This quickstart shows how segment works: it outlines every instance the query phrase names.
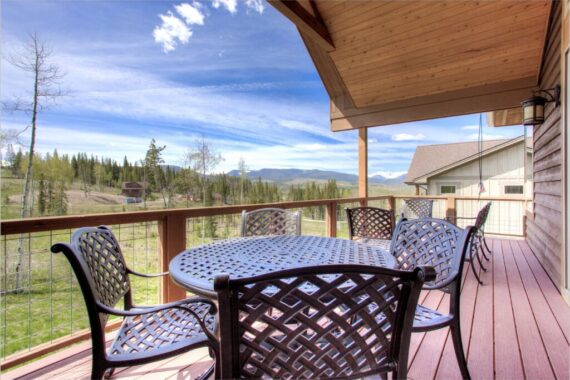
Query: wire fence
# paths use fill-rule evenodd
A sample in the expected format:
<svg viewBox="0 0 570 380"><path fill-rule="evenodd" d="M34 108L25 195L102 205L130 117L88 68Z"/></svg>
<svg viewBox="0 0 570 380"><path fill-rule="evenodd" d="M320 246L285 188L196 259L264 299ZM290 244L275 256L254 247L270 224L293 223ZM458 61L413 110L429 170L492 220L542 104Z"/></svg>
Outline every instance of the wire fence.
<svg viewBox="0 0 570 380"><path fill-rule="evenodd" d="M64 230L1 236L0 301L0 358L4 359L14 353L30 349L40 344L52 342L61 337L73 334L88 327L88 321L83 297L75 277L67 260L63 255L50 253L50 246L58 242L69 242L73 230ZM145 273L159 273L157 222L140 223L110 226L120 242L128 265L135 270ZM159 299L159 279L131 278L135 304L156 304Z"/></svg>

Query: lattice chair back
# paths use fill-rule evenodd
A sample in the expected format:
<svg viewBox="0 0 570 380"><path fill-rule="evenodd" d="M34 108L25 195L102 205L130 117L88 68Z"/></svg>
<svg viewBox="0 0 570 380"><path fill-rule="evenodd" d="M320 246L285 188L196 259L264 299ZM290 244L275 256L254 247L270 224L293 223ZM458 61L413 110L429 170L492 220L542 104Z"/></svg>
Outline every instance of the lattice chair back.
<svg viewBox="0 0 570 380"><path fill-rule="evenodd" d="M476 218L475 225L474 225L477 230L483 230L485 224L489 214L492 203L488 202L478 213Z"/></svg>
<svg viewBox="0 0 570 380"><path fill-rule="evenodd" d="M377 267L354 265L333 265L291 269L250 278L230 279L227 274L215 277L214 286L218 294L221 339L224 343L221 348L221 378L277 378L281 379L314 378L349 378L366 376L371 374L393 372L394 378L406 378L410 335L415 311L423 281L435 279L435 271L431 267L417 268L413 271L400 271Z"/></svg>
<svg viewBox="0 0 570 380"><path fill-rule="evenodd" d="M249 212L243 211L241 221L241 236L245 237L254 236L285 235L301 235L301 215L299 211L293 212L277 208L265 208Z"/></svg>
<svg viewBox="0 0 570 380"><path fill-rule="evenodd" d="M444 220L432 218L421 218L423 219L407 220L401 221L398 225L391 243L391 253L396 258L398 270L411 270L418 266L427 265L432 266L438 274L433 282L425 282L424 289L437 289L450 290L446 288L455 281L458 286L463 264L463 259L467 251L474 228L468 227L464 230Z"/></svg>
<svg viewBox="0 0 570 380"><path fill-rule="evenodd" d="M121 300L125 300L125 309L132 308L131 288L126 264L119 243L111 230L104 226L99 227L87 227L76 230L71 238L71 245L62 250L70 262L80 284L88 309L93 300L112 308ZM100 313L99 318L101 324L100 328L104 328L109 315Z"/></svg>
<svg viewBox="0 0 570 380"><path fill-rule="evenodd" d="M401 215L402 219L410 219L427 218L431 218L433 213L433 200L429 199L404 199L402 203L402 210Z"/></svg>
<svg viewBox="0 0 570 380"><path fill-rule="evenodd" d="M352 239L364 238L379 239L385 239L390 240L392 237L394 218L394 214L393 210L388 210L372 207L358 207L356 208L346 208L349 231L349 238Z"/></svg>

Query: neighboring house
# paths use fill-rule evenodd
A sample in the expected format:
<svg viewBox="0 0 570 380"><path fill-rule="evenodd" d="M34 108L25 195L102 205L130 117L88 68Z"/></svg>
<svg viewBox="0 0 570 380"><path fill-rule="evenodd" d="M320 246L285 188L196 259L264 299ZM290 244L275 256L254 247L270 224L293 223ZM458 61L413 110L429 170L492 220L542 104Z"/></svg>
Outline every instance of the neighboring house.
<svg viewBox="0 0 570 380"><path fill-rule="evenodd" d="M143 198L144 196L145 190L147 186L146 182L137 182L133 181L131 182L123 182L122 187L121 195L131 198Z"/></svg>
<svg viewBox="0 0 570 380"><path fill-rule="evenodd" d="M522 198L525 192L528 199L532 198L532 140L528 138L525 146L522 137L509 140L492 140L484 142L481 154L479 154L478 142L472 142L418 146L415 153L405 180L406 184L415 186L416 194L439 195L453 195L459 197L471 197ZM523 234L524 230L523 216L525 212L522 202L497 201L493 203L486 227L487 232L495 234ZM474 217L486 201L457 199L456 204L456 213L458 217ZM445 200L437 200L434 205L434 217L445 217ZM485 191L479 194L479 164L481 158L482 180ZM462 227L474 221L462 219L457 221ZM523 163L523 156L526 156L526 170ZM526 173L527 182L523 181ZM529 201L528 208L533 205Z"/></svg>
<svg viewBox="0 0 570 380"><path fill-rule="evenodd" d="M522 197L524 191L528 198L532 197L532 139L527 139L525 153L523 153L523 136L509 140L493 140L485 141L480 155L477 141L471 142L418 146L415 152L404 183L416 187L416 194L438 195L479 196L479 161L482 156L482 177L485 190L481 195L487 197ZM526 171L523 162L523 154L526 158ZM525 172L527 179L526 184L524 180Z"/></svg>

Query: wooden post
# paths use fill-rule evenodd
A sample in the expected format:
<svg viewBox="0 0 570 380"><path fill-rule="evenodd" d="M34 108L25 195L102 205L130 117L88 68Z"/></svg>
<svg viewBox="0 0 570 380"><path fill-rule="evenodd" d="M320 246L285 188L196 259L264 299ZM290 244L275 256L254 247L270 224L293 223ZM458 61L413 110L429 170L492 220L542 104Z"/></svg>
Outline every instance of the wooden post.
<svg viewBox="0 0 570 380"><path fill-rule="evenodd" d="M454 223L456 222L456 198L454 197L447 197L446 200L446 217L449 222Z"/></svg>
<svg viewBox="0 0 570 380"><path fill-rule="evenodd" d="M179 253L186 249L186 217L168 215L158 222L159 240L159 253L160 267L163 272L169 271L169 262ZM178 286L171 280L170 276L163 276L161 284L161 290L162 302L170 302L181 299L186 298L186 290Z"/></svg>
<svg viewBox="0 0 570 380"><path fill-rule="evenodd" d="M327 237L337 237L337 202L331 202L327 204L325 217L327 230Z"/></svg>
<svg viewBox="0 0 570 380"><path fill-rule="evenodd" d="M418 196L420 195L420 186L416 184L415 187L415 195Z"/></svg>
<svg viewBox="0 0 570 380"><path fill-rule="evenodd" d="M387 200L387 206L388 210L392 210L393 211L392 218L392 226L395 227L396 215L395 199L394 196L390 196Z"/></svg>
<svg viewBox="0 0 570 380"><path fill-rule="evenodd" d="M367 128L360 128L358 138L358 171L359 175L358 186L358 196L362 198L368 198L368 149L367 132ZM367 201L361 201L361 206L367 206Z"/></svg>

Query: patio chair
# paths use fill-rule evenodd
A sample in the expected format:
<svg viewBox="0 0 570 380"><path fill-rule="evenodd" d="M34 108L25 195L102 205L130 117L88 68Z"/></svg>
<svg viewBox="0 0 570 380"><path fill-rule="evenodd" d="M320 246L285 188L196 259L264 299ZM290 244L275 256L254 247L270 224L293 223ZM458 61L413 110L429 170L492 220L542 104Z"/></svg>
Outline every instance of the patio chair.
<svg viewBox="0 0 570 380"><path fill-rule="evenodd" d="M75 273L84 297L91 329L92 349L92 378L99 379L106 375L111 376L115 368L138 365L167 358L200 347L209 347L211 353L217 351L216 337L217 323L214 315L218 309L212 301L202 298L194 297L158 306L133 306L131 287L129 276L133 275L146 278L166 275L167 273L152 275L138 273L127 267L118 242L110 229L104 226L77 229L71 239L71 244L63 243L54 244L51 248L52 253L63 252ZM110 315L123 317L123 321L110 347L106 350L105 328ZM124 303L124 311L115 307L122 299ZM213 368L211 367L203 374L204 378L210 375Z"/></svg>
<svg viewBox="0 0 570 380"><path fill-rule="evenodd" d="M362 243L369 244L389 249L393 231L394 219L394 211L371 207L357 207L355 208L345 208L348 224L349 239L354 240L361 241Z"/></svg>
<svg viewBox="0 0 570 380"><path fill-rule="evenodd" d="M430 265L436 270L436 280L424 282L423 288L429 290L438 289L450 294L450 304L448 313L443 313L421 305L417 306L412 332L423 332L435 330L449 326L459 367L463 378L468 380L470 377L461 339L460 302L461 279L463 268L464 258L469 248L471 239L475 231L475 227L469 226L464 230L444 220L432 218L425 218L408 221L403 221L398 224L392 240L391 251L397 262L397 269L411 270L421 265Z"/></svg>
<svg viewBox="0 0 570 380"><path fill-rule="evenodd" d="M221 358L221 378L284 378L291 379L354 378L377 374L392 373L394 379L406 379L411 328L420 291L424 281L431 281L436 277L432 267L417 268L413 271L398 271L385 268L356 265L331 265L289 269L249 278L231 278L227 275L217 275L213 284L218 296L220 314Z"/></svg>
<svg viewBox="0 0 570 380"><path fill-rule="evenodd" d="M426 218L431 218L433 211L433 199L419 199L415 198L413 199L405 199L402 201L401 220L405 219L409 220L411 219Z"/></svg>
<svg viewBox="0 0 570 380"><path fill-rule="evenodd" d="M492 253L487 244L484 231L485 226L490 210L492 203L488 202L484 207L480 209L476 217L457 217L456 220L474 220L475 233L473 235L471 243L471 247L468 260L471 262L471 270L479 284L483 284L482 280L475 269L474 262L474 258L476 258L482 271L487 271L481 260L481 255L487 262L491 258L486 254L485 249L490 256Z"/></svg>
<svg viewBox="0 0 570 380"><path fill-rule="evenodd" d="M241 225L241 237L258 236L281 235L301 235L301 214L299 211L293 212L277 208L264 208L248 212L242 210Z"/></svg>

